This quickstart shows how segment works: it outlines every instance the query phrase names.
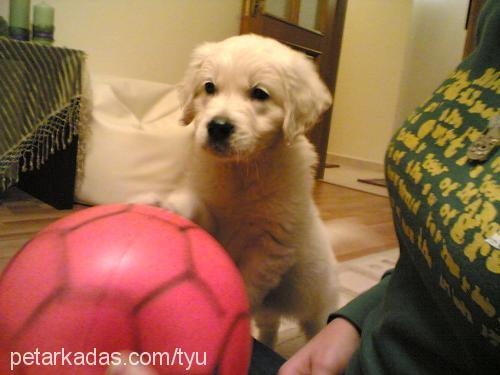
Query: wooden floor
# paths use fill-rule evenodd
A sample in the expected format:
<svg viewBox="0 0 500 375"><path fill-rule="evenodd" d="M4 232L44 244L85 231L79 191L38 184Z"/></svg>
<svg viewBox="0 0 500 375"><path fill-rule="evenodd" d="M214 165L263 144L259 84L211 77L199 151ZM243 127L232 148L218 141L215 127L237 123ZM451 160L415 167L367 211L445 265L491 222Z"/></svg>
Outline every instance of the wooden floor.
<svg viewBox="0 0 500 375"><path fill-rule="evenodd" d="M338 259L341 261L396 247L397 243L394 233L388 199L386 198L333 185L327 183L319 182L315 190L315 197L332 239L333 247ZM58 211L39 201L15 189L12 189L0 196L0 271L4 268L11 257L37 232L50 223L82 207L77 205L74 210Z"/></svg>
<svg viewBox="0 0 500 375"><path fill-rule="evenodd" d="M344 261L380 251L396 248L398 245L394 230L391 210L388 198L376 195L338 186L323 182L318 182L314 194L315 199L318 205L320 212L329 232L334 251L339 261Z"/></svg>

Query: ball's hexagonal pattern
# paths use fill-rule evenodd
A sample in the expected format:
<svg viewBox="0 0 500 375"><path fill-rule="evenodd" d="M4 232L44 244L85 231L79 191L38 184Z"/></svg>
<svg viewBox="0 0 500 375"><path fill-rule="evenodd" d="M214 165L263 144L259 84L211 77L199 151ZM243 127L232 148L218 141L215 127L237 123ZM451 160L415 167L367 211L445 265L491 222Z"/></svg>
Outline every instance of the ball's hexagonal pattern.
<svg viewBox="0 0 500 375"><path fill-rule="evenodd" d="M250 354L250 341L248 304L241 279L233 263L218 243L196 225L174 214L154 207L130 205L107 205L80 211L50 225L28 242L9 264L0 278L0 358L6 358L9 351L24 352L58 352L63 348L67 351L88 353L95 349L98 353L129 352L159 352L174 353L177 348L187 353L200 352L199 359L206 358L206 363L199 366L193 363L190 373L235 375L246 373ZM16 367L17 374L103 374L104 366L21 366ZM186 373L186 360L183 364L179 363L155 367L163 374Z"/></svg>

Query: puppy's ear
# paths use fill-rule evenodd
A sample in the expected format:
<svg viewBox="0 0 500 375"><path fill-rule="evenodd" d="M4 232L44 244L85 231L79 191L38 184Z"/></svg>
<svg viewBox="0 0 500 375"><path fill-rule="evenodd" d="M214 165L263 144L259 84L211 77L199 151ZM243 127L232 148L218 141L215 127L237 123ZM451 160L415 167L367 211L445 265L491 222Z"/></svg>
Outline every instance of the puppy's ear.
<svg viewBox="0 0 500 375"><path fill-rule="evenodd" d="M298 135L304 134L316 124L320 117L330 106L332 102L332 98L328 89L321 79L313 62L299 52L293 51L296 55L292 65L286 72L286 81L287 90L285 102L285 118L283 126L284 133L287 143L291 144Z"/></svg>
<svg viewBox="0 0 500 375"><path fill-rule="evenodd" d="M183 112L182 119L182 123L186 125L190 124L196 115L194 105L194 99L200 84L199 72L202 65L205 60L211 52L215 44L216 43L205 43L197 47L196 47L191 56L189 65L180 84L178 86L179 97Z"/></svg>

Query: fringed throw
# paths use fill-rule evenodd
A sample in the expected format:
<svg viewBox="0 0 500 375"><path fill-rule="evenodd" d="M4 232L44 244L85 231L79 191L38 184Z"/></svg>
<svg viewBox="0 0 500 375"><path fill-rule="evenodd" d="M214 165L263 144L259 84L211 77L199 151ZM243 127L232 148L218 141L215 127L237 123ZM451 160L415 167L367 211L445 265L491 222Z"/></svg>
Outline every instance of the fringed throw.
<svg viewBox="0 0 500 375"><path fill-rule="evenodd" d="M59 149L63 149L70 143L77 132L80 119L83 85L83 71L85 56L83 52L64 48L50 47L27 42L19 42L0 37L0 193L18 181L20 169L31 170L39 167L48 159L49 155Z"/></svg>

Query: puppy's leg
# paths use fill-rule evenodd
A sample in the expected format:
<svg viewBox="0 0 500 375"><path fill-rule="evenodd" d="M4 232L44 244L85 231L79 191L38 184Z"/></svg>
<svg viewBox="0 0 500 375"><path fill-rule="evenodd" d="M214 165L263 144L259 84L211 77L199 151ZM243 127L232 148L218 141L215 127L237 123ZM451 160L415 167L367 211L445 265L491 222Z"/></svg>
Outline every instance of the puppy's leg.
<svg viewBox="0 0 500 375"><path fill-rule="evenodd" d="M317 334L327 323L328 316L332 313L337 310L338 296L338 281L335 273L329 273L318 279L316 283L316 287L320 286L316 291L314 299L309 305L310 311L305 310L306 315L303 315L299 318L301 327L304 333L309 340ZM331 272L334 272L333 267ZM311 285L310 288L315 287Z"/></svg>
<svg viewBox="0 0 500 375"><path fill-rule="evenodd" d="M238 263L238 267L243 278L249 299L252 312L257 311L261 306L264 299L268 293L279 285L286 272L292 267L295 262L295 249L284 245L273 240L257 241L252 247L244 249L243 256ZM266 233L266 237L270 235Z"/></svg>
<svg viewBox="0 0 500 375"><path fill-rule="evenodd" d="M276 343L278 334L278 330L280 322L280 317L277 313L267 309L259 309L254 315L255 322L259 330L259 334L258 338L260 342L271 348L273 348Z"/></svg>
<svg viewBox="0 0 500 375"><path fill-rule="evenodd" d="M308 320L300 322L301 328L305 335L308 340L312 339L326 324L326 320L322 318L324 317L318 317Z"/></svg>
<svg viewBox="0 0 500 375"><path fill-rule="evenodd" d="M194 191L188 188L185 188L176 190L171 193L164 202L164 207L196 223L210 233L214 233L215 225L215 221L213 217L205 204Z"/></svg>
<svg viewBox="0 0 500 375"><path fill-rule="evenodd" d="M146 193L135 196L131 199L127 201L127 203L134 204L138 204L149 205L158 207L162 207L163 202L165 201L166 197L154 192L149 192L147 193Z"/></svg>
<svg viewBox="0 0 500 375"><path fill-rule="evenodd" d="M131 199L128 203L150 205L169 210L194 222L199 225L207 231L213 233L215 221L204 203L198 197L195 192L187 188L183 188L174 191L167 195L162 195L152 192L139 195Z"/></svg>

